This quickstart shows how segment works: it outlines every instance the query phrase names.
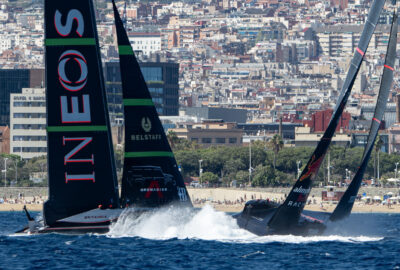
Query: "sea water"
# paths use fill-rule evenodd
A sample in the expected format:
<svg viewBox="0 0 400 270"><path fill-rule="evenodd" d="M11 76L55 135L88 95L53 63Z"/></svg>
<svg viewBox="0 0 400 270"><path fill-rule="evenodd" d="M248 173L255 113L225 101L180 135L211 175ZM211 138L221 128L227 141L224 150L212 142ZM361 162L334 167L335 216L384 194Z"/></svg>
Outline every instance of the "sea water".
<svg viewBox="0 0 400 270"><path fill-rule="evenodd" d="M229 214L218 212L207 206L199 211L166 208L139 216L129 211L125 211L117 223L112 226L110 232L105 235L90 234L80 235L67 235L53 234L22 236L16 236L12 233L21 228L26 222L26 216L21 212L0 212L0 269L400 269L400 214L352 214L348 219L330 226L323 236L302 237L289 235L283 236L276 235L259 237L239 228Z"/></svg>

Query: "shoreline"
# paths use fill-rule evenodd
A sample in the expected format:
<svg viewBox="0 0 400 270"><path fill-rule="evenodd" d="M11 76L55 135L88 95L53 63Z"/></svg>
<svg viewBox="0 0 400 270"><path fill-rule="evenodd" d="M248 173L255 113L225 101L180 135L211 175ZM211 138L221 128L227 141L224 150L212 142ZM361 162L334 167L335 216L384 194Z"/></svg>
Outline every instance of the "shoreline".
<svg viewBox="0 0 400 270"><path fill-rule="evenodd" d="M218 188L214 189L209 189L205 188L199 189L189 188L188 191L192 201L196 207L201 207L207 204L212 205L216 210L226 212L238 212L242 211L246 201L253 199L268 199L283 202L286 193L277 192L274 190L263 191L255 190L227 189ZM380 204L367 204L360 201L356 201L352 211L354 213L400 213L400 204L395 204L390 207ZM309 198L313 203L305 205L305 210L332 213L338 203L322 201L321 194L322 189L315 189L310 195ZM375 194L382 190L376 189ZM397 193L398 189L391 191ZM323 207L321 209L321 202Z"/></svg>
<svg viewBox="0 0 400 270"><path fill-rule="evenodd" d="M44 204L26 204L20 203L14 204L2 203L4 204L0 204L0 212L12 212L23 211L23 207L25 204L28 210L29 211L42 211L43 205Z"/></svg>
<svg viewBox="0 0 400 270"><path fill-rule="evenodd" d="M384 205L373 205L355 204L353 208L352 213L388 213L386 214L395 213L400 213L400 205L394 205L389 208ZM27 204L20 203L16 204L0 204L0 212L23 212L23 206L26 205L28 211L37 212L42 211L43 204ZM196 208L201 208L206 205L210 205L217 211L233 213L239 212L243 210L244 205L228 205L208 203L202 204L192 204ZM326 204L323 209L317 205L306 205L305 210L324 212L331 213L336 205L332 205Z"/></svg>
<svg viewBox="0 0 400 270"><path fill-rule="evenodd" d="M384 205L377 205L375 204L371 205L359 204L355 204L353 208L352 213L373 213L400 214L400 205L393 205L389 208ZM229 205L209 204L217 211L233 213L242 212L244 205ZM332 213L336 205L331 205L327 204L322 208L318 205L308 205L303 209L310 211L323 212L328 213ZM194 207L201 208L208 204L194 204Z"/></svg>
<svg viewBox="0 0 400 270"><path fill-rule="evenodd" d="M280 202L284 200L285 196L289 190L288 188L247 189L219 188L188 188L188 192L194 206L200 208L208 204L218 211L227 212L239 212L243 210L245 202L254 199L268 199ZM22 211L24 204L29 211L42 211L43 203L47 198L47 190L39 192L35 189L20 189L28 196L21 198L11 196L0 192L0 198L7 198L8 203L0 203L0 211ZM353 213L400 213L400 204L395 204L390 207L380 204L366 204L360 201L356 201L353 208ZM305 210L325 212L332 212L337 205L333 202L325 202L321 200L321 188L315 188L309 198L312 203L306 205ZM383 192L380 188L369 188L368 195L378 194ZM398 193L400 189L392 189L393 193ZM13 188L14 192L20 190L17 188Z"/></svg>
<svg viewBox="0 0 400 270"><path fill-rule="evenodd" d="M246 202L253 199L268 199L282 202L285 196L286 195L278 192L271 192L233 189L215 188L203 188L199 189L191 188L187 188L194 207L201 208L206 205L210 205L217 211L233 213L242 211L245 203ZM47 196L41 196L39 201L36 197L25 197L21 199L12 199L8 201L12 203L0 203L0 212L5 212L22 211L24 204L29 211L42 211L43 203L47 198ZM367 204L360 201L356 201L353 208L353 213L400 213L400 204L395 204L390 207L380 204ZM320 197L314 195L311 198L312 203L305 206L304 210L332 213L338 203L332 202L323 202Z"/></svg>

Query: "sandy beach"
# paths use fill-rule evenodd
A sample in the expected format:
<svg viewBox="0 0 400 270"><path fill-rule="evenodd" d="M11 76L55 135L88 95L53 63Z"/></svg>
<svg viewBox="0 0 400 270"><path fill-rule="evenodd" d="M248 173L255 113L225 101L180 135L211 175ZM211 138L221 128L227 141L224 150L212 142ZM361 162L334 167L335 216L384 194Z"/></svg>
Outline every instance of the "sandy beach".
<svg viewBox="0 0 400 270"><path fill-rule="evenodd" d="M356 203L353 208L352 212L355 213L400 213L400 205L392 205L389 209L388 206L375 204L370 204ZM229 212L233 213L235 212L239 212L243 210L243 205L226 205L210 204L218 211ZM325 212L329 213L333 212L333 211L337 204L324 204L323 209L318 205L308 205L304 208L307 210ZM204 206L204 204L195 204L195 207L199 207L199 208Z"/></svg>
<svg viewBox="0 0 400 270"><path fill-rule="evenodd" d="M226 189L219 188L215 189L188 189L190 195L195 207L201 207L207 204L211 204L217 211L232 212L237 212L242 211L245 201L252 199L267 199L279 201L283 201L286 193L256 191L232 189ZM380 204L367 204L358 201L354 203L353 212L358 213L400 213L400 205L398 204L393 205L389 208L388 206ZM315 197L309 197L313 202L305 207L306 210L328 212L332 212L336 206L336 204L331 202L323 202L320 196L313 195ZM322 207L320 206L322 201ZM242 203L242 198L244 199Z"/></svg>
<svg viewBox="0 0 400 270"><path fill-rule="evenodd" d="M4 204L0 204L0 211L22 211L24 205L26 205L27 209L30 211L42 211L43 204L27 204L19 203L15 204L3 203Z"/></svg>
<svg viewBox="0 0 400 270"><path fill-rule="evenodd" d="M224 188L188 188L189 194L195 207L202 207L207 204L212 205L217 211L232 212L238 212L242 210L245 202L252 199L266 199L278 201L283 201L289 189L277 188L246 190L242 189ZM0 211L21 211L25 204L30 211L41 211L43 201L47 200L47 189L41 188L19 188L8 189L0 188L0 198L6 198L7 203L0 203ZM358 201L354 204L353 212L376 213L400 213L400 204L395 204L390 207L380 204L368 204ZM322 189L315 188L312 192L309 198L312 202L306 206L305 209L315 211L319 211L332 212L337 204L330 202L322 202L320 194ZM369 195L381 195L386 192L398 193L398 189L392 189L383 191L377 188L373 189L361 190ZM23 193L23 197L19 196Z"/></svg>

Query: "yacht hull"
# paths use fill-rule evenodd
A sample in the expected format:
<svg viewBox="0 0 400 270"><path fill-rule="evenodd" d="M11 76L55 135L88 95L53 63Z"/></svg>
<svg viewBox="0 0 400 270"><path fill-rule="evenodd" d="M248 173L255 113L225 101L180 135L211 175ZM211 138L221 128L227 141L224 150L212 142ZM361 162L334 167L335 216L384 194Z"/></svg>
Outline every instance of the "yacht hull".
<svg viewBox="0 0 400 270"><path fill-rule="evenodd" d="M269 222L278 209L278 205L273 203L269 204L262 200L251 201L246 204L243 211L232 216L236 219L236 220L239 227L259 236L272 235L300 235L304 236L311 235L319 235L323 233L326 228L326 226L322 220L308 215L309 214L313 214L313 212L305 211L305 214L301 214L299 221L284 229L270 227ZM318 215L312 215L322 218L324 213L318 213Z"/></svg>
<svg viewBox="0 0 400 270"><path fill-rule="evenodd" d="M28 226L16 232L16 234L39 234L52 233L75 234L98 233L106 233L109 231L109 227L112 223L117 221L120 215L124 209L99 209L101 208L87 211L73 216L58 220L54 224L48 225L44 225L43 222L30 221Z"/></svg>
<svg viewBox="0 0 400 270"><path fill-rule="evenodd" d="M50 226L43 224L43 221L29 221L29 225L14 233L18 235L55 233L66 234L81 234L94 233L103 234L109 232L110 226L118 220L124 211L130 211L127 212L129 216L134 215L138 217L142 214L161 209L157 207L129 206L131 207L112 209L95 209L88 211L59 220Z"/></svg>

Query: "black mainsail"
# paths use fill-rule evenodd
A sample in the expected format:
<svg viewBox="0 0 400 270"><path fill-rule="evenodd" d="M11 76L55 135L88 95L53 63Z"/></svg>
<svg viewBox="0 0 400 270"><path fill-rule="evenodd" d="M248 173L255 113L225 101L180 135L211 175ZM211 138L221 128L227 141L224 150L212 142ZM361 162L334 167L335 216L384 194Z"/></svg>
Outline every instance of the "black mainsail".
<svg viewBox="0 0 400 270"><path fill-rule="evenodd" d="M338 122L346 104L355 80L362 63L363 57L367 50L369 42L371 38L383 7L385 0L374 0L357 47L352 60L343 86L335 109L328 127L307 164L285 201L277 210L267 224L272 230L281 231L287 231L298 223L301 214L307 201L308 196L312 187L312 182L317 174L332 139L332 137L337 127Z"/></svg>
<svg viewBox="0 0 400 270"><path fill-rule="evenodd" d="M91 0L77 0L61 1L45 0L45 38L47 123L49 195L49 199L44 204L44 219L47 226L57 226L58 221L80 213L94 209L100 205L115 208L119 207L118 188L106 98L93 5Z"/></svg>
<svg viewBox="0 0 400 270"><path fill-rule="evenodd" d="M338 221L350 215L355 200L358 192L371 154L386 107L387 102L393 79L394 64L396 57L397 34L398 28L398 17L395 10L393 17L390 34L385 61L384 68L374 114L366 146L363 155L361 164L356 173L352 181L335 209L329 218L332 221Z"/></svg>
<svg viewBox="0 0 400 270"><path fill-rule="evenodd" d="M185 205L191 205L189 197L182 177L180 173L174 156L169 144L151 96L133 51L119 14L116 6L113 0L113 4L118 44L123 95L123 99L125 122L125 144L124 167L121 191L121 201L124 206L136 206L155 207L172 202L179 202Z"/></svg>

